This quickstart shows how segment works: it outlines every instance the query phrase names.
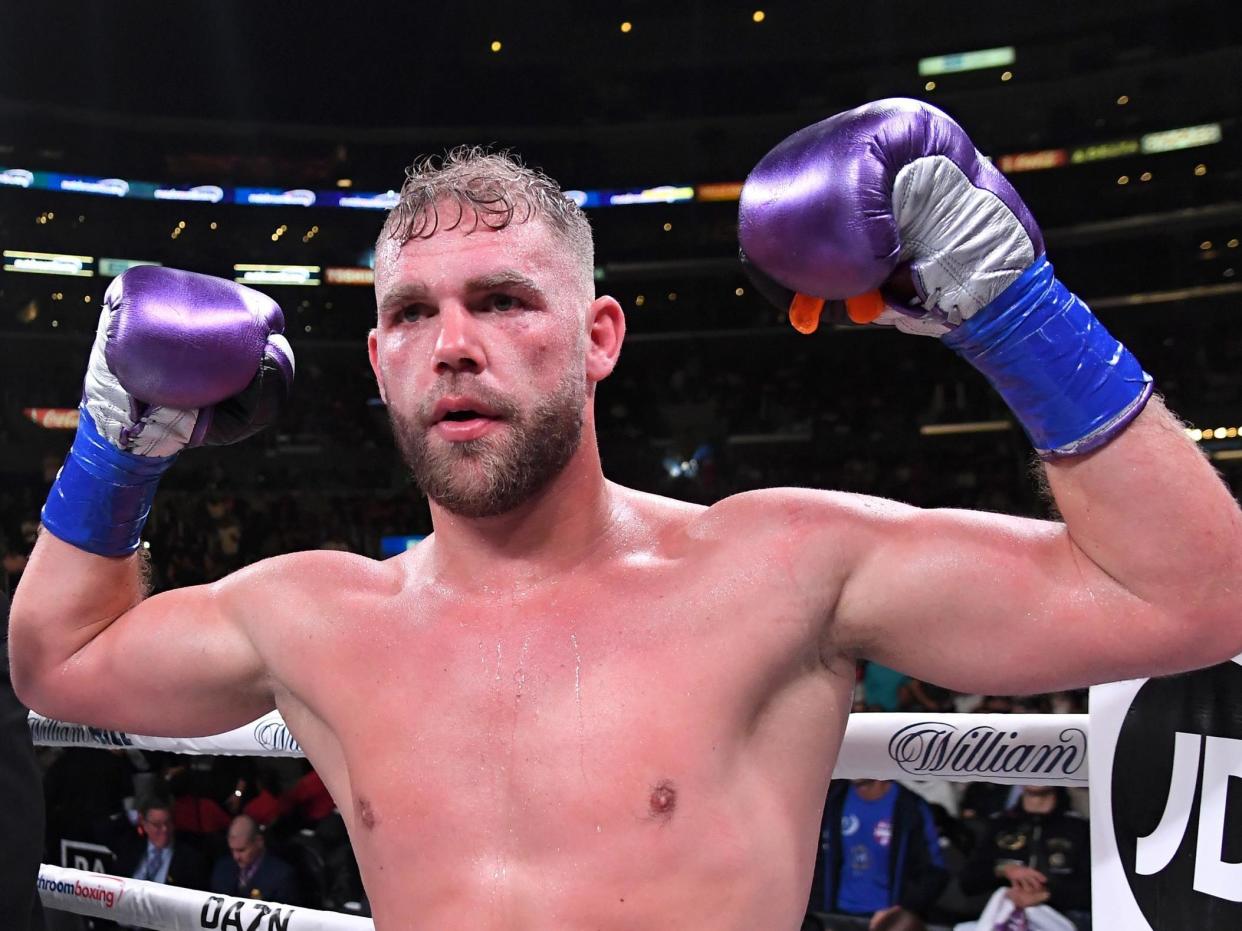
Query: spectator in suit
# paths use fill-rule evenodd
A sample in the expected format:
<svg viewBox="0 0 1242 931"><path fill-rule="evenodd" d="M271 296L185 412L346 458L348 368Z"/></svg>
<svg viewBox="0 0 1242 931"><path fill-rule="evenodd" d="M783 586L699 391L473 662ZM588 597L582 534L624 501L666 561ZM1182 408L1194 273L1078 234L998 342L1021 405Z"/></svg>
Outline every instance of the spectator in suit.
<svg viewBox="0 0 1242 931"><path fill-rule="evenodd" d="M205 859L191 844L177 837L171 802L166 799L152 796L144 799L138 804L140 836L135 836L117 852L117 873L121 876L192 889L207 890L208 873Z"/></svg>
<svg viewBox="0 0 1242 931"><path fill-rule="evenodd" d="M296 876L291 865L267 850L264 837L253 817L242 814L233 819L228 831L228 843L230 854L217 860L211 876L211 891L236 896L286 904L300 904L300 895Z"/></svg>
<svg viewBox="0 0 1242 931"><path fill-rule="evenodd" d="M0 574L0 797L4 800L0 808L0 913L0 927L12 931L40 931L44 927L41 907L35 885L42 852L44 825L44 809L40 775L27 723L27 710L16 698L10 683L7 646L8 604L6 577Z"/></svg>
<svg viewBox="0 0 1242 931"><path fill-rule="evenodd" d="M918 928L949 879L940 850L940 842L928 804L896 782L882 780L835 781L830 789L824 817L820 858L816 865L810 910L821 915L823 927Z"/></svg>

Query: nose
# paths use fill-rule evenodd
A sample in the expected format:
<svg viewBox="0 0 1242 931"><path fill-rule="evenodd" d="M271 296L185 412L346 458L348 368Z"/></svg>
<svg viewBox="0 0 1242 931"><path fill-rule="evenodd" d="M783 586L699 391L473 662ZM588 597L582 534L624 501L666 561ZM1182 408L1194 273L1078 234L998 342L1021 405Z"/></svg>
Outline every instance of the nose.
<svg viewBox="0 0 1242 931"><path fill-rule="evenodd" d="M461 372L478 373L486 366L486 359L480 338L478 322L467 307L457 302L450 302L440 308L436 316L439 324L439 330L433 354L433 361L437 372Z"/></svg>

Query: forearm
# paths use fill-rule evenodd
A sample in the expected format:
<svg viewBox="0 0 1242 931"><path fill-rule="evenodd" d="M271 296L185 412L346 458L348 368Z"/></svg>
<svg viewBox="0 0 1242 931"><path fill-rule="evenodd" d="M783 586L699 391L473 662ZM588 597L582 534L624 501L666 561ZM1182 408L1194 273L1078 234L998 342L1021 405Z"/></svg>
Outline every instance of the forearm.
<svg viewBox="0 0 1242 931"><path fill-rule="evenodd" d="M21 694L35 688L36 681L64 664L146 595L146 573L142 555L102 558L64 542L45 530L40 534L14 596L10 629L10 645L16 686Z"/></svg>
<svg viewBox="0 0 1242 931"><path fill-rule="evenodd" d="M1230 492L1161 401L1154 397L1135 421L1107 445L1089 455L1058 460L1046 465L1049 483L1075 553L1091 561L1120 586L1149 605L1203 618L1236 616L1236 590L1242 577L1242 516ZM1242 626L1219 624L1221 636L1232 637L1242 651ZM1217 614L1228 605L1231 615Z"/></svg>

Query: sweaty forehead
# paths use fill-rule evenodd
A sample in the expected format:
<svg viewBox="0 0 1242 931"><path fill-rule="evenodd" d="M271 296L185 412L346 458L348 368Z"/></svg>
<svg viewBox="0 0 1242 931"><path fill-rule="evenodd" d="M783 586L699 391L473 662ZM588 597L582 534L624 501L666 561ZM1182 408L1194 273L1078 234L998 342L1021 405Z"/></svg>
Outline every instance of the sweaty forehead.
<svg viewBox="0 0 1242 931"><path fill-rule="evenodd" d="M517 270L547 289L557 289L562 280L566 285L572 277L573 264L567 245L544 223L535 220L516 223L495 231L482 225L438 231L428 238L416 238L403 243L387 240L377 248L375 286L378 299L382 302L386 294L395 288L417 282L430 287L458 284L505 269Z"/></svg>

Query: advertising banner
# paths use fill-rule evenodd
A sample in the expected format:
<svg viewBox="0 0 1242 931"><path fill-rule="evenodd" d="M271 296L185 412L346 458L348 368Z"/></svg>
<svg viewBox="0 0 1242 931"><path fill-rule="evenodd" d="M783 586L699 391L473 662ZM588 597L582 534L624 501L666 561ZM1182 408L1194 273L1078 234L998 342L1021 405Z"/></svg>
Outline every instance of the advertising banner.
<svg viewBox="0 0 1242 931"><path fill-rule="evenodd" d="M1095 927L1145 931L1242 928L1242 713L1242 661L1241 657L1217 666L1177 676L1114 683L1091 688L1091 822L1093 915Z"/></svg>

